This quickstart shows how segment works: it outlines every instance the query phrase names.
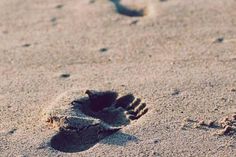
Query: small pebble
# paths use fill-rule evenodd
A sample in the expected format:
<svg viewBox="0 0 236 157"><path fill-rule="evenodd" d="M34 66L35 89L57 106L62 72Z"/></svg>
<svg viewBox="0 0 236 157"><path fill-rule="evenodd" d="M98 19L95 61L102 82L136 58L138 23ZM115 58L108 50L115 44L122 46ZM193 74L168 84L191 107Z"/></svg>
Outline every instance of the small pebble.
<svg viewBox="0 0 236 157"><path fill-rule="evenodd" d="M226 135L230 133L232 130L233 132L233 128L231 126L227 126L222 130L221 135Z"/></svg>
<svg viewBox="0 0 236 157"><path fill-rule="evenodd" d="M174 96L181 94L179 93L181 92L177 89L175 89L171 95Z"/></svg>
<svg viewBox="0 0 236 157"><path fill-rule="evenodd" d="M206 123L202 120L203 121L199 121L198 124L201 125L206 125Z"/></svg>
<svg viewBox="0 0 236 157"><path fill-rule="evenodd" d="M60 9L64 7L64 5L60 4L55 7L56 9Z"/></svg>
<svg viewBox="0 0 236 157"><path fill-rule="evenodd" d="M30 47L32 45L30 44L26 44L22 45L22 47Z"/></svg>
<svg viewBox="0 0 236 157"><path fill-rule="evenodd" d="M215 121L210 121L206 124L210 127L213 127L215 123Z"/></svg>
<svg viewBox="0 0 236 157"><path fill-rule="evenodd" d="M236 89L231 89L231 92L236 92Z"/></svg>
<svg viewBox="0 0 236 157"><path fill-rule="evenodd" d="M98 51L103 52L104 52L108 51L108 48L102 48Z"/></svg>
<svg viewBox="0 0 236 157"><path fill-rule="evenodd" d="M66 73L65 74L61 74L60 77L62 78L66 78L70 77L70 74Z"/></svg>
<svg viewBox="0 0 236 157"><path fill-rule="evenodd" d="M16 132L15 131L18 129L14 128L12 129L8 132L8 134L12 134Z"/></svg>
<svg viewBox="0 0 236 157"><path fill-rule="evenodd" d="M57 20L57 18L55 17L53 17L49 20L52 22L56 22Z"/></svg>
<svg viewBox="0 0 236 157"><path fill-rule="evenodd" d="M135 20L131 22L130 25L136 25L139 21L140 20Z"/></svg>
<svg viewBox="0 0 236 157"><path fill-rule="evenodd" d="M158 139L154 139L153 142L155 144L159 143L159 140Z"/></svg>
<svg viewBox="0 0 236 157"><path fill-rule="evenodd" d="M224 39L223 37L220 37L216 39L216 42L221 43L225 40Z"/></svg>

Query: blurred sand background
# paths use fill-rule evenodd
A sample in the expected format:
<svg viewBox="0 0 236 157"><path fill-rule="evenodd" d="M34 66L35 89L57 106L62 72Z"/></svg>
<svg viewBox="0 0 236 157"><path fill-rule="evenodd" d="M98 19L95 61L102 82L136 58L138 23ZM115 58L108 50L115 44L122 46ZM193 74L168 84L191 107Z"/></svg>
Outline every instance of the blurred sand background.
<svg viewBox="0 0 236 157"><path fill-rule="evenodd" d="M138 0L118 2L128 10L136 10L139 16L133 16L120 12L115 1L101 0L0 0L0 7L0 118L0 156L90 156L199 156L231 157L236 156L236 141L235 134L230 136L214 136L215 129L197 129L193 128L181 129L187 118L199 120L217 120L235 112L236 106L236 0L154 0L150 1ZM45 145L56 132L42 121L41 111L52 103L57 96L71 89L81 90L92 89L127 91L145 100L149 109L148 113L136 121L125 127L121 130L124 134L131 135L138 139L137 141L127 140L119 134L113 134L86 151L74 153L63 153ZM62 74L70 74L63 78Z"/></svg>

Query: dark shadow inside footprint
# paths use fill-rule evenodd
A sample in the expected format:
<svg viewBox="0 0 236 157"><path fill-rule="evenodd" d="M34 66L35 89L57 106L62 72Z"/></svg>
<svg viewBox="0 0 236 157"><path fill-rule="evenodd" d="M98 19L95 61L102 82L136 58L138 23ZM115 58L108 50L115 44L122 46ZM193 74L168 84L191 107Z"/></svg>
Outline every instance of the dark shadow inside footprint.
<svg viewBox="0 0 236 157"><path fill-rule="evenodd" d="M60 130L51 140L51 145L54 149L65 152L77 152L86 150L90 148L103 139L117 132L118 132L120 138L124 138L124 140L112 140L106 144L122 145L128 141L136 139L135 137L119 132L120 128L127 125L133 120L139 119L143 115L148 112L148 108L147 108L145 103L142 103L141 99L135 98L133 94L129 94L122 96L118 98L118 93L113 91L101 91L87 90L85 93L89 96L87 97L80 98L71 102L72 106L72 110L76 113L81 113L85 116L100 120L102 124L96 124L88 125L84 127L80 127L76 124L75 127L60 128Z"/></svg>
<svg viewBox="0 0 236 157"><path fill-rule="evenodd" d="M74 138L74 136L69 134L67 134L63 132L59 132L54 136L53 136L50 143L51 143L51 147L52 147L57 150L64 152L68 152L72 153L73 152L77 152L84 151L90 148L95 145L98 141L98 140L91 141L88 143L86 143L86 140L82 145L78 138Z"/></svg>
<svg viewBox="0 0 236 157"><path fill-rule="evenodd" d="M89 106L92 111L97 112L102 110L107 107L110 107L111 106L114 101L115 103L115 101L118 96L118 94L117 93L112 91L102 92L98 92L91 90L87 90L85 93L89 96L89 100L90 100Z"/></svg>
<svg viewBox="0 0 236 157"><path fill-rule="evenodd" d="M71 153L84 151L89 149L95 145L100 141L106 137L111 136L107 139L102 141L102 143L110 145L115 145L124 146L127 142L132 141L138 141L138 139L134 136L126 134L121 132L117 132L117 133L114 137L112 136L113 132L109 132L105 135L99 139L96 137L88 139L84 138L84 139L79 138L81 137L76 137L79 135L68 134L64 132L60 132L54 136L53 137L51 140L51 146L55 149L60 151L63 152Z"/></svg>
<svg viewBox="0 0 236 157"><path fill-rule="evenodd" d="M145 9L132 9L125 6L120 3L120 0L110 0L115 6L116 10L118 13L126 16L135 17L140 17L145 16Z"/></svg>
<svg viewBox="0 0 236 157"><path fill-rule="evenodd" d="M74 104L73 109L76 111L81 111L85 114L92 117L97 118L101 120L110 125L117 127L127 125L129 124L131 120L134 120L139 118L149 110L146 108L146 104L141 102L141 99L137 98L136 100L133 94L128 94L118 98L118 93L117 93L113 91L108 91L100 92L91 90L87 90L86 93L88 95L88 99L84 98L76 100L72 103Z"/></svg>

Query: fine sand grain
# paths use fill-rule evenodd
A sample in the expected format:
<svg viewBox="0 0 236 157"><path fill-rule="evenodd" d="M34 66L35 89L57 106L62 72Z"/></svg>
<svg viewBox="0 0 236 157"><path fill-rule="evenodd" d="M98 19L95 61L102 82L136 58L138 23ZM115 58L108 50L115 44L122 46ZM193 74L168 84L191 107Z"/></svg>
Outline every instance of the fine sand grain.
<svg viewBox="0 0 236 157"><path fill-rule="evenodd" d="M236 156L236 8L236 0L107 0L0 0L0 7L0 99L0 157L67 156L117 156L121 157L146 156L177 156L196 156L231 157Z"/></svg>

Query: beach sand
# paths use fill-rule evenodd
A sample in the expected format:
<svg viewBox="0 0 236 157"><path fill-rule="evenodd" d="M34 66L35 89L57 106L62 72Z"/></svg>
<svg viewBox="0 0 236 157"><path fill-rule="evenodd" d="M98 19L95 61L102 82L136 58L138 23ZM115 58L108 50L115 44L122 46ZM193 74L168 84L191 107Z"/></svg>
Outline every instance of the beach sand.
<svg viewBox="0 0 236 157"><path fill-rule="evenodd" d="M142 0L124 1L110 0L0 0L0 82L0 156L4 157L55 156L155 156L198 156L231 157L236 156L236 120L232 118L236 111L236 0L152 0L148 1ZM137 99L145 102L148 112L124 125L119 125L121 129L102 139L95 142L93 141L90 146L82 151L75 149L73 153L55 149L50 140L58 133L58 129L51 127L44 119L45 112L56 110L59 103L67 105L74 100L86 96L85 90L110 91L116 91L120 97L130 92ZM69 91L75 91L81 94L74 95ZM225 124L232 129L227 131ZM54 145L62 142L57 140ZM226 119L221 123L222 117ZM84 141L87 138L85 132ZM123 109L119 114L124 113ZM111 123L116 124L117 120ZM63 95L63 99L59 96Z"/></svg>

